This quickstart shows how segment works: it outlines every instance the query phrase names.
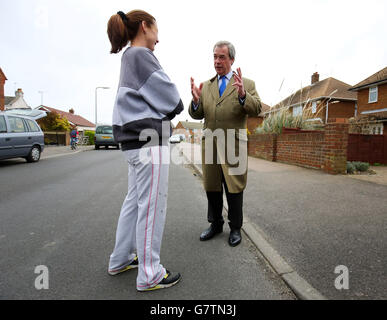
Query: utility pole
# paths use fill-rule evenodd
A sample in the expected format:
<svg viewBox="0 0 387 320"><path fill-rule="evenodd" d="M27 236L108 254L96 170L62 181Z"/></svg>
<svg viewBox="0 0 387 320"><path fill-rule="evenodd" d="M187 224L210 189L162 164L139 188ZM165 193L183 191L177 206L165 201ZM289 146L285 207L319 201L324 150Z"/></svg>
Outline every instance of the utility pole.
<svg viewBox="0 0 387 320"><path fill-rule="evenodd" d="M38 91L39 94L40 92L41 98L41 106L43 106L43 99L44 91Z"/></svg>
<svg viewBox="0 0 387 320"><path fill-rule="evenodd" d="M95 90L95 124L97 127L97 90L100 89L110 89L110 87L96 87Z"/></svg>

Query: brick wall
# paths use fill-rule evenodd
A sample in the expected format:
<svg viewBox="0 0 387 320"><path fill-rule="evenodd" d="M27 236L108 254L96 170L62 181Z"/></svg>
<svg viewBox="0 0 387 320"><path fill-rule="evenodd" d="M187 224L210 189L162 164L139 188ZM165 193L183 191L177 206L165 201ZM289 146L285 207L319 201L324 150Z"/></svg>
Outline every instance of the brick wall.
<svg viewBox="0 0 387 320"><path fill-rule="evenodd" d="M332 122L336 119L333 119L333 121L325 126L324 142L323 146L323 150L325 158L324 164L322 169L329 173L346 173L347 151L348 143L348 139L349 123L338 123Z"/></svg>
<svg viewBox="0 0 387 320"><path fill-rule="evenodd" d="M329 103L328 110L328 121L329 119L340 118L346 118L348 119L355 116L355 102L347 101L341 101L338 103Z"/></svg>
<svg viewBox="0 0 387 320"><path fill-rule="evenodd" d="M349 124L340 119L341 123L337 123L336 119L332 119L325 126L324 131L306 132L297 132L278 135L274 134L256 134L249 136L248 150L249 155L271 161L276 161L311 168L320 169L332 174L345 173L347 156L348 134Z"/></svg>
<svg viewBox="0 0 387 320"><path fill-rule="evenodd" d="M358 114L359 114L363 111L368 111L387 108L387 84L383 84L378 86L378 101L374 103L369 103L369 88L368 88L358 91Z"/></svg>
<svg viewBox="0 0 387 320"><path fill-rule="evenodd" d="M5 107L5 102L4 89L5 81L6 79L1 71L0 72L0 111L4 111Z"/></svg>
<svg viewBox="0 0 387 320"><path fill-rule="evenodd" d="M284 134L278 136L277 141L277 161L281 162L294 164L312 168L321 169L324 162L323 146L324 138L324 133L320 131L315 132Z"/></svg>
<svg viewBox="0 0 387 320"><path fill-rule="evenodd" d="M344 118L348 119L355 116L355 101L342 101L335 103L329 102L328 107L328 119ZM326 117L326 101L324 100L317 104L316 109L316 113L312 114L312 103L307 103L304 107L304 113L307 109L308 118L320 118L324 124L325 123ZM291 113L293 112L293 108L294 107L290 108Z"/></svg>
<svg viewBox="0 0 387 320"><path fill-rule="evenodd" d="M248 139L248 155L271 161L276 161L275 155L276 155L275 149L276 145L277 134L251 134Z"/></svg>

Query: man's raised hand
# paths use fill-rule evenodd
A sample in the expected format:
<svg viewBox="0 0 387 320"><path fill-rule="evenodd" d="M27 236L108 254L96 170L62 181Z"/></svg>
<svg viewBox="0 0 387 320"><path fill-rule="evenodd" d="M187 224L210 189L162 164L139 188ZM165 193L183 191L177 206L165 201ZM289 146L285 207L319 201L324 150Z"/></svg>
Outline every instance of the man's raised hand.
<svg viewBox="0 0 387 320"><path fill-rule="evenodd" d="M199 88L195 86L194 80L191 76L191 91L193 98L194 103L197 105L199 102L199 101L201 94L203 86L203 83L200 84Z"/></svg>
<svg viewBox="0 0 387 320"><path fill-rule="evenodd" d="M244 99L246 95L246 94L243 82L241 70L240 68L237 68L237 72L238 73L234 72L234 82L232 85L238 90L238 94L240 98Z"/></svg>

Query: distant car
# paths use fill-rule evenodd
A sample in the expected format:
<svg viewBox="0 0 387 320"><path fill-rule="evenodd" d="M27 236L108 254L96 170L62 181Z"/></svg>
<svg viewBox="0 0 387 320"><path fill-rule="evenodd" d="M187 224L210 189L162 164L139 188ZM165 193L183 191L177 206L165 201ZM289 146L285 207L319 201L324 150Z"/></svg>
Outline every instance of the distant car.
<svg viewBox="0 0 387 320"><path fill-rule="evenodd" d="M29 117L11 114L4 112L0 112L0 159L7 159L23 157L29 162L38 162L44 149L44 134L36 121Z"/></svg>
<svg viewBox="0 0 387 320"><path fill-rule="evenodd" d="M180 143L182 140L180 135L173 135L169 138L169 142L172 143Z"/></svg>
<svg viewBox="0 0 387 320"><path fill-rule="evenodd" d="M113 131L113 127L110 125L98 125L96 128L94 141L95 139L95 149L98 150L103 145L106 149L110 146L116 147L118 149L120 148L118 143L114 140Z"/></svg>

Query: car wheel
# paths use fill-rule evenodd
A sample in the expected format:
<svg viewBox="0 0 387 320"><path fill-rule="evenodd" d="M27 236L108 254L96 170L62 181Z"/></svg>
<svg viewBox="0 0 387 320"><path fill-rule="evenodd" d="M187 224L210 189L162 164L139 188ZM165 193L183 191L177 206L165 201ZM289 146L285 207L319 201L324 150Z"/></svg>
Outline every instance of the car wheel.
<svg viewBox="0 0 387 320"><path fill-rule="evenodd" d="M37 146L33 146L29 154L26 158L27 162L38 162L40 160L41 152L40 148Z"/></svg>
<svg viewBox="0 0 387 320"><path fill-rule="evenodd" d="M95 150L99 150L99 145L95 145Z"/></svg>

